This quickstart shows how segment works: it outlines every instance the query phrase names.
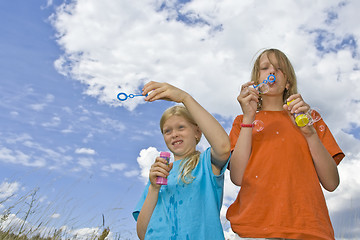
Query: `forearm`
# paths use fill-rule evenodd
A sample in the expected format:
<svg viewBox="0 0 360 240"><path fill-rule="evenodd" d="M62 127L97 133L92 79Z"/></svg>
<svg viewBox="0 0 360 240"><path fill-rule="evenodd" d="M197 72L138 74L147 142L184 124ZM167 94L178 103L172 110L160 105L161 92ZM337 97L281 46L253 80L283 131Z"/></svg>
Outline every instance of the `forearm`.
<svg viewBox="0 0 360 240"><path fill-rule="evenodd" d="M235 185L241 186L243 176L249 159L251 154L252 144L252 128L241 128L237 142L231 156L230 161L230 177L232 181ZM244 118L243 121L244 124L250 124L253 120Z"/></svg>
<svg viewBox="0 0 360 240"><path fill-rule="evenodd" d="M183 101L183 103L190 113L198 125L200 129L211 146L212 148L213 157L217 160L223 162L224 165L230 154L230 141L228 136L226 132L217 120L196 101L191 95L187 94Z"/></svg>
<svg viewBox="0 0 360 240"><path fill-rule="evenodd" d="M143 240L145 237L146 231L150 220L157 203L159 190L153 188L151 184L150 184L147 196L142 207L137 220L137 232L139 239Z"/></svg>
<svg viewBox="0 0 360 240"><path fill-rule="evenodd" d="M329 191L334 191L340 183L339 176L337 166L334 160L330 154L324 146L320 140L317 134L310 135L312 136L306 138L308 143L309 148L312 156L315 168L320 182L325 189Z"/></svg>

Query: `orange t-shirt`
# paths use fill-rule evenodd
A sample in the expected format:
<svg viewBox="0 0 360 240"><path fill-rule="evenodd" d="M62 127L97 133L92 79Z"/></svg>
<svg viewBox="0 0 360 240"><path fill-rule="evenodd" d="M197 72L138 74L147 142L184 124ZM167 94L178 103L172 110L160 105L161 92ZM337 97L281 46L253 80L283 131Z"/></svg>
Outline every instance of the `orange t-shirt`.
<svg viewBox="0 0 360 240"><path fill-rule="evenodd" d="M243 178L241 188L236 200L229 208L226 215L231 224L232 230L242 237L263 238L317 239L334 239L334 233L325 200L306 140L299 129L293 122L286 111L261 111L256 114L256 119L264 122L264 129L258 132L253 128L252 150ZM313 124L323 144L338 164L345 155L342 152L324 121L322 119ZM239 135L243 116L239 115L234 121L230 134L231 145L233 150Z"/></svg>

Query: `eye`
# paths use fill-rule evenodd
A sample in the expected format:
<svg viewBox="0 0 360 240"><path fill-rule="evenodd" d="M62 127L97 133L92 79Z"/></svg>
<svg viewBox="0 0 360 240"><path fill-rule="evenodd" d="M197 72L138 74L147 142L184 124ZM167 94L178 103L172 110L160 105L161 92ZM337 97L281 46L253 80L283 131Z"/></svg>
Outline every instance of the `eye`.
<svg viewBox="0 0 360 240"><path fill-rule="evenodd" d="M163 132L164 135L167 135L171 133L171 129L164 129Z"/></svg>

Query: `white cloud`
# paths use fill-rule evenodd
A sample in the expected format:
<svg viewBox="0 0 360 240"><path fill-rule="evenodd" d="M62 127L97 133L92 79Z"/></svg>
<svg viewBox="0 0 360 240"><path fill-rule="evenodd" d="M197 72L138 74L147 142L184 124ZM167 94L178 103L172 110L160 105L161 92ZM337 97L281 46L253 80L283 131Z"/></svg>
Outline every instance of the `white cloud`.
<svg viewBox="0 0 360 240"><path fill-rule="evenodd" d="M137 157L137 161L141 170L141 180L145 183L147 183L149 178L149 173L151 166L154 162L157 156L159 156L160 152L155 148L153 147L149 147L149 148L141 150L138 159Z"/></svg>
<svg viewBox="0 0 360 240"><path fill-rule="evenodd" d="M102 167L102 170L108 172L112 172L110 173L117 171L121 171L125 169L127 165L124 163L113 163L115 164L111 164L107 166Z"/></svg>
<svg viewBox="0 0 360 240"><path fill-rule="evenodd" d="M16 111L11 111L10 114L12 117L16 117L20 114Z"/></svg>
<svg viewBox="0 0 360 240"><path fill-rule="evenodd" d="M124 176L128 178L137 177L140 175L140 171L136 169L128 170L127 169L127 164L123 163L114 163L112 164L103 166L102 169L105 172L111 173L118 172L122 172Z"/></svg>
<svg viewBox="0 0 360 240"><path fill-rule="evenodd" d="M87 157L82 157L78 159L78 164L82 167L86 168L87 169L91 168L92 166L96 164L95 160L93 158Z"/></svg>
<svg viewBox="0 0 360 240"><path fill-rule="evenodd" d="M46 104L44 103L36 103L38 104L33 104L29 105L30 108L35 111L42 111L46 106Z"/></svg>
<svg viewBox="0 0 360 240"><path fill-rule="evenodd" d="M97 152L93 149L89 148L77 148L75 151L76 154L82 154L91 155L95 155L96 153Z"/></svg>
<svg viewBox="0 0 360 240"><path fill-rule="evenodd" d="M290 2L279 1L277 5L272 2L260 4L248 1L235 2L201 1L194 1L176 8L188 22L196 22L196 24L186 24L175 19L179 17L172 5L159 11L159 4L150 1L134 4L130 1L118 2L108 0L101 4L95 1L81 1L59 8L56 17L53 17L53 24L59 32L59 44L64 47L65 53L57 62L58 70L75 78L89 85L86 93L112 105L123 105L131 110L142 100L136 99L121 103L114 98L119 91L135 92L148 79L162 81L168 81L181 87L197 91L191 91L209 110L225 115L232 115L238 110L235 99L237 94L236 87L248 79L251 59L258 49L269 46L280 47L289 55L295 64L299 73L311 76L318 75L324 84L334 83L335 78L330 78L331 74L325 72L321 75L317 74L316 68L327 61L319 56L316 44L322 44L327 49L335 49L350 33L357 37L359 33L346 26L343 22L355 17L356 11L349 11L359 4L351 0L338 9L338 1L314 4L312 1ZM334 33L320 42L317 30ZM334 69L334 64L342 70L338 60L333 59L326 66L328 70ZM337 18L332 20L334 24L328 24L330 11L337 13ZM312 92L310 82L303 80L306 84L302 92ZM344 63L355 59L350 55L343 58ZM312 8L300 11L310 3ZM345 46L343 52L350 52L349 47ZM302 18L293 18L301 12ZM327 100L332 97L323 95Z"/></svg>
<svg viewBox="0 0 360 240"><path fill-rule="evenodd" d="M15 194L19 191L20 187L20 184L17 182L9 182L5 181L0 184L0 200L5 199Z"/></svg>
<svg viewBox="0 0 360 240"><path fill-rule="evenodd" d="M54 219L56 219L60 217L61 215L59 213L55 213L50 216L50 217Z"/></svg>
<svg viewBox="0 0 360 240"><path fill-rule="evenodd" d="M26 166L37 167L41 167L45 166L46 162L44 160L40 159L34 160L36 161L31 161L32 157L23 152L18 150L14 150L4 147L0 147L0 161L7 163L18 164L20 164Z"/></svg>
<svg viewBox="0 0 360 240"><path fill-rule="evenodd" d="M66 154L66 150L64 153L64 148L53 149L35 141L32 136L26 133L20 134L12 134L0 135L0 142L3 142L5 146L0 145L0 162L10 163L15 164L19 164L24 166L37 167L48 167L51 169L57 169L68 164L73 160L72 156Z"/></svg>
<svg viewBox="0 0 360 240"><path fill-rule="evenodd" d="M69 125L71 126L69 126L65 129L61 130L61 132L67 134L75 132L73 130L73 126Z"/></svg>
<svg viewBox="0 0 360 240"><path fill-rule="evenodd" d="M44 127L55 127L59 126L61 122L61 118L57 116L54 116L49 122L45 122L41 125Z"/></svg>
<svg viewBox="0 0 360 240"><path fill-rule="evenodd" d="M32 138L29 134L25 133L17 135L13 135L4 137L4 139L7 143L14 144L19 143L20 141L20 143L28 140L32 140Z"/></svg>
<svg viewBox="0 0 360 240"><path fill-rule="evenodd" d="M340 184L336 191L329 193L325 191L325 195L327 200L327 204L330 211L335 213L341 211L352 209L353 210L360 210L360 179L358 175L360 171L360 153L355 156L351 156L343 160L338 167L340 176Z"/></svg>
<svg viewBox="0 0 360 240"><path fill-rule="evenodd" d="M37 101L37 103L31 104L29 106L31 110L32 108L32 110L40 112L40 111L44 110L44 108L48 106L48 104L53 102L55 98L54 95L50 94L47 94L44 99Z"/></svg>
<svg viewBox="0 0 360 240"><path fill-rule="evenodd" d="M139 176L140 172L137 170L129 170L131 171L127 171L124 173L125 177L131 178L132 177Z"/></svg>
<svg viewBox="0 0 360 240"><path fill-rule="evenodd" d="M45 97L46 104L47 103L52 103L54 101L55 97L55 96L51 94L47 94Z"/></svg>
<svg viewBox="0 0 360 240"><path fill-rule="evenodd" d="M45 6L41 6L41 9L45 9L51 6L52 4L53 6L53 0L47 0L46 3L46 5Z"/></svg>
<svg viewBox="0 0 360 240"><path fill-rule="evenodd" d="M121 122L120 121L109 118L103 118L105 119L101 119L101 122L104 126L105 127L115 131L120 132L124 131L126 129L125 125Z"/></svg>

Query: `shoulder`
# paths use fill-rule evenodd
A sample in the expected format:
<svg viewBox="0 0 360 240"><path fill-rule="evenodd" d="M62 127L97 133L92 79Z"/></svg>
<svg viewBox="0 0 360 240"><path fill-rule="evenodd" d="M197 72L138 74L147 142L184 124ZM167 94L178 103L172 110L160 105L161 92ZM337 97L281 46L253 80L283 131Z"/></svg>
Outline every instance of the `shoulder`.
<svg viewBox="0 0 360 240"><path fill-rule="evenodd" d="M241 123L243 119L243 115L237 115L234 120L233 123L233 124L237 123Z"/></svg>
<svg viewBox="0 0 360 240"><path fill-rule="evenodd" d="M200 160L202 161L207 159L211 159L211 147L208 147L206 150L200 153Z"/></svg>

